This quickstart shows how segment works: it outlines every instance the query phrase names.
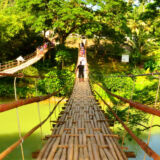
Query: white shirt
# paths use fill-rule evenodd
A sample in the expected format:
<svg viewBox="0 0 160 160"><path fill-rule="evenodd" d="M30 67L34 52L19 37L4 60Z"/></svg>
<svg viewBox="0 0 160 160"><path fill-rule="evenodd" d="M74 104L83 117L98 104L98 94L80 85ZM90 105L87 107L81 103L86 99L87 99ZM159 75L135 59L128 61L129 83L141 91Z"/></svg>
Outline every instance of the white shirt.
<svg viewBox="0 0 160 160"><path fill-rule="evenodd" d="M79 59L80 63L81 61L83 66L84 65L86 64L86 59L84 57L80 57Z"/></svg>
<svg viewBox="0 0 160 160"><path fill-rule="evenodd" d="M83 44L86 45L86 39L82 39Z"/></svg>

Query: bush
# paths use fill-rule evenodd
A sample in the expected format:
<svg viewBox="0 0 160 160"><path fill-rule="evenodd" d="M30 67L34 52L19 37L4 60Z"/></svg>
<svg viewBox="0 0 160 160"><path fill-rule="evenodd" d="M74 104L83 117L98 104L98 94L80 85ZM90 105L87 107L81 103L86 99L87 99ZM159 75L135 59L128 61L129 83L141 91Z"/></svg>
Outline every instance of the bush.
<svg viewBox="0 0 160 160"><path fill-rule="evenodd" d="M59 90L64 87L65 87L65 90L60 91L61 95L65 95L69 93L70 93L70 91L73 86L74 80L75 78L73 72L66 70L61 70L53 69L55 70L51 71L45 75L47 77L45 78L44 79L39 81L38 84L38 88L40 92L40 94L45 94L52 93Z"/></svg>
<svg viewBox="0 0 160 160"><path fill-rule="evenodd" d="M65 61L66 62L70 62L71 58L71 56L70 52L69 52L66 50L58 50L60 51L56 52L56 56L55 59L59 65L60 63L62 68L63 69Z"/></svg>
<svg viewBox="0 0 160 160"><path fill-rule="evenodd" d="M74 48L70 48L66 47L63 45L58 45L56 48L55 53L56 51L55 59L57 62L57 63L61 64L61 65L63 69L64 64L61 63L65 63L65 65L69 65L68 64L70 65L76 62L78 53L77 47L76 49Z"/></svg>
<svg viewBox="0 0 160 160"><path fill-rule="evenodd" d="M156 69L158 65L156 61L154 60L150 60L144 63L144 69L147 70L148 69L152 72Z"/></svg>

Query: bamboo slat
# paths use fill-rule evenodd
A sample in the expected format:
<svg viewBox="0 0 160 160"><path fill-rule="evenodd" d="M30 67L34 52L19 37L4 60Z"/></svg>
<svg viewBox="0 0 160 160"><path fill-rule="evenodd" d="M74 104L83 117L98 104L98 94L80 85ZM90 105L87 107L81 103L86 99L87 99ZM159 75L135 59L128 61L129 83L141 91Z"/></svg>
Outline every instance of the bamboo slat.
<svg viewBox="0 0 160 160"><path fill-rule="evenodd" d="M108 127L108 123L106 120L103 112L93 97L88 81L82 83L76 82L72 94L66 105L62 115L59 119L55 121L58 129L53 132L51 136L48 136L49 139L47 143L48 147L44 146L40 153L40 156L44 151L43 156L38 157L43 157L47 160L55 159L56 160L102 160L125 160L127 159L117 141L118 135L113 134Z"/></svg>

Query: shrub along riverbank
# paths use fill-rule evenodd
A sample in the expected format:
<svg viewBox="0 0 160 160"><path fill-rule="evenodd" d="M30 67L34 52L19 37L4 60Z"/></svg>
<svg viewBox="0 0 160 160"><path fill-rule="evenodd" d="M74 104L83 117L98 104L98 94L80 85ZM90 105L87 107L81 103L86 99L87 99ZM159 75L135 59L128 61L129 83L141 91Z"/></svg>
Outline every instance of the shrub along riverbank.
<svg viewBox="0 0 160 160"><path fill-rule="evenodd" d="M36 76L45 77L44 79L26 78L21 78L17 79L17 94L19 98L23 98L32 97L38 95L42 95L54 92L65 86L67 86L65 90L61 92L59 96L61 95L68 94L73 86L74 81L75 77L74 76L75 66L77 58L77 49L64 47L65 46L57 46L57 47L47 53L46 57L42 60L32 66L30 66L21 71L24 75ZM12 77L4 77L0 79L0 97L7 97L11 98L14 97L14 78Z"/></svg>

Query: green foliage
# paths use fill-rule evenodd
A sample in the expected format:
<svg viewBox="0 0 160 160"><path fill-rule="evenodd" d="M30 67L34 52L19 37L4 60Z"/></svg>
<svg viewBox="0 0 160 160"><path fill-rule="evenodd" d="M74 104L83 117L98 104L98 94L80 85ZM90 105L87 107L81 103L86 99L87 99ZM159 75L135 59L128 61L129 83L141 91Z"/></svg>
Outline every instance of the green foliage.
<svg viewBox="0 0 160 160"><path fill-rule="evenodd" d="M62 64L62 69L63 69L65 61L66 62L70 62L71 58L72 58L70 52L69 52L66 50L60 50L56 52L56 56L55 59L57 62Z"/></svg>
<svg viewBox="0 0 160 160"><path fill-rule="evenodd" d="M146 1L140 1L139 5L135 7L134 7L132 12L128 12L127 16L128 22L128 26L130 29L130 34L128 34L129 39L124 43L127 44L130 46L131 63L135 65L138 64L139 64L143 61L142 57L144 56L142 55L153 55L153 52L159 50L159 36L156 36L159 31L159 18L153 14L157 12L158 14L157 8L158 6L157 1L151 2L150 3ZM152 6L151 8L149 7Z"/></svg>
<svg viewBox="0 0 160 160"><path fill-rule="evenodd" d="M117 106L113 106L112 109L120 118L124 123L127 123L127 126L137 135L141 134L141 129L145 129L144 128L142 125L144 125L148 124L149 116L147 115L146 117L146 113L139 111L136 110L136 109L128 107ZM105 115L106 113L107 118L113 122L114 122L115 118L112 113L111 113L109 109L107 109ZM117 125L117 129L116 131L119 135L124 134L121 132L124 132L124 128L123 130L122 127L118 125L119 123L116 119L115 125Z"/></svg>
<svg viewBox="0 0 160 160"><path fill-rule="evenodd" d="M0 39L6 41L10 40L13 37L17 34L21 32L20 31L24 29L24 19L23 15L18 14L12 10L10 7L0 12L0 20L1 18L0 25Z"/></svg>
<svg viewBox="0 0 160 160"><path fill-rule="evenodd" d="M14 90L13 81L7 80L5 81L7 82L3 81L1 82L0 85L0 97L4 97L5 94L5 98L6 97L14 98ZM17 85L17 94L18 98L24 98L33 96L34 92L35 94L35 89L33 88L27 87L26 85L22 86Z"/></svg>
<svg viewBox="0 0 160 160"><path fill-rule="evenodd" d="M38 72L37 68L33 67L34 66L30 66L24 69L23 70L22 72L24 75L37 76L39 75Z"/></svg>
<svg viewBox="0 0 160 160"><path fill-rule="evenodd" d="M24 56L25 55L31 53L35 50L35 46L41 41L40 35L35 34L33 28L32 30L26 21L26 17L28 17L29 16L27 12L25 11L20 10L17 6L15 1L8 1L2 0L1 5L3 6L2 9L1 11L0 9L0 20L1 18L0 25L0 49L1 47L0 53L1 57L0 62L14 59L18 57L20 55Z"/></svg>
<svg viewBox="0 0 160 160"><path fill-rule="evenodd" d="M46 78L43 78L45 79L39 81L38 84L38 88L40 92L40 94L45 94L52 93L61 89L62 88L63 88L61 92L59 93L62 95L68 95L71 91L71 87L72 89L74 81L75 77L74 79L74 74L68 70L61 70L53 69L53 70L46 74Z"/></svg>
<svg viewBox="0 0 160 160"><path fill-rule="evenodd" d="M133 82L132 78L128 77L113 77L118 75L117 74L112 74L107 76L114 76L112 77L108 77L104 80L104 84L105 84L107 88L113 92L120 94L121 96L125 96L125 97L130 99L131 94L133 86Z"/></svg>
<svg viewBox="0 0 160 160"><path fill-rule="evenodd" d="M130 99L133 88L133 79L129 77L115 77L121 74L116 73L114 74L102 75L98 73L99 74L93 73L92 73L90 77L90 79L99 83L100 82L108 89L112 92L114 93ZM124 74L122 73L121 73L122 75Z"/></svg>
<svg viewBox="0 0 160 160"><path fill-rule="evenodd" d="M0 95L2 98L5 94L6 97L12 97L14 95L14 91L13 87L12 87L9 85L2 83L0 85ZM5 87L4 88L4 86L5 86Z"/></svg>
<svg viewBox="0 0 160 160"><path fill-rule="evenodd" d="M105 99L107 103L111 105L113 109L124 122L127 122L127 118L128 120L128 125L134 133L138 135L143 132L147 128L148 124L149 118L148 114L142 112L132 108L131 106L129 110L129 108L127 104L110 95L106 93L97 85L94 83L98 83L102 85L115 94L121 96L125 98L130 99L132 98L133 101L148 105L151 107L153 107L156 96L157 89L158 85L158 80L151 76L150 77L146 77L144 76L132 78L128 77L115 77L118 75L134 74L135 75L140 74L144 74L145 70L143 69L130 67L130 70L126 70L126 72L122 72L116 73L111 69L112 67L111 63L108 62L106 66L104 62L100 62L102 63L98 63L95 65L90 65L90 75L90 79L93 85L94 90L95 90ZM121 135L123 134L124 130L122 126L120 125L118 121L116 121L115 124L116 132ZM111 122L114 122L115 118L109 110L106 110L106 114L109 120L110 118ZM121 64L117 62L116 64L118 68ZM101 100L98 101L102 104ZM158 103L160 99L160 98L158 98ZM128 111L129 113L129 119L128 116ZM129 136L126 137L130 138ZM107 72L110 71L109 73Z"/></svg>
<svg viewBox="0 0 160 160"><path fill-rule="evenodd" d="M61 67L59 67L63 69L64 67L65 65L65 67L73 64L76 63L77 58L77 54L78 50L76 47L76 49L74 48L70 48L63 45L58 45L57 47L56 45L55 52L55 58L54 58L58 64L61 64Z"/></svg>
<svg viewBox="0 0 160 160"><path fill-rule="evenodd" d="M149 69L150 71L151 72L152 72L156 69L157 65L158 64L154 61L156 60L150 60L144 63L144 68L145 70Z"/></svg>

